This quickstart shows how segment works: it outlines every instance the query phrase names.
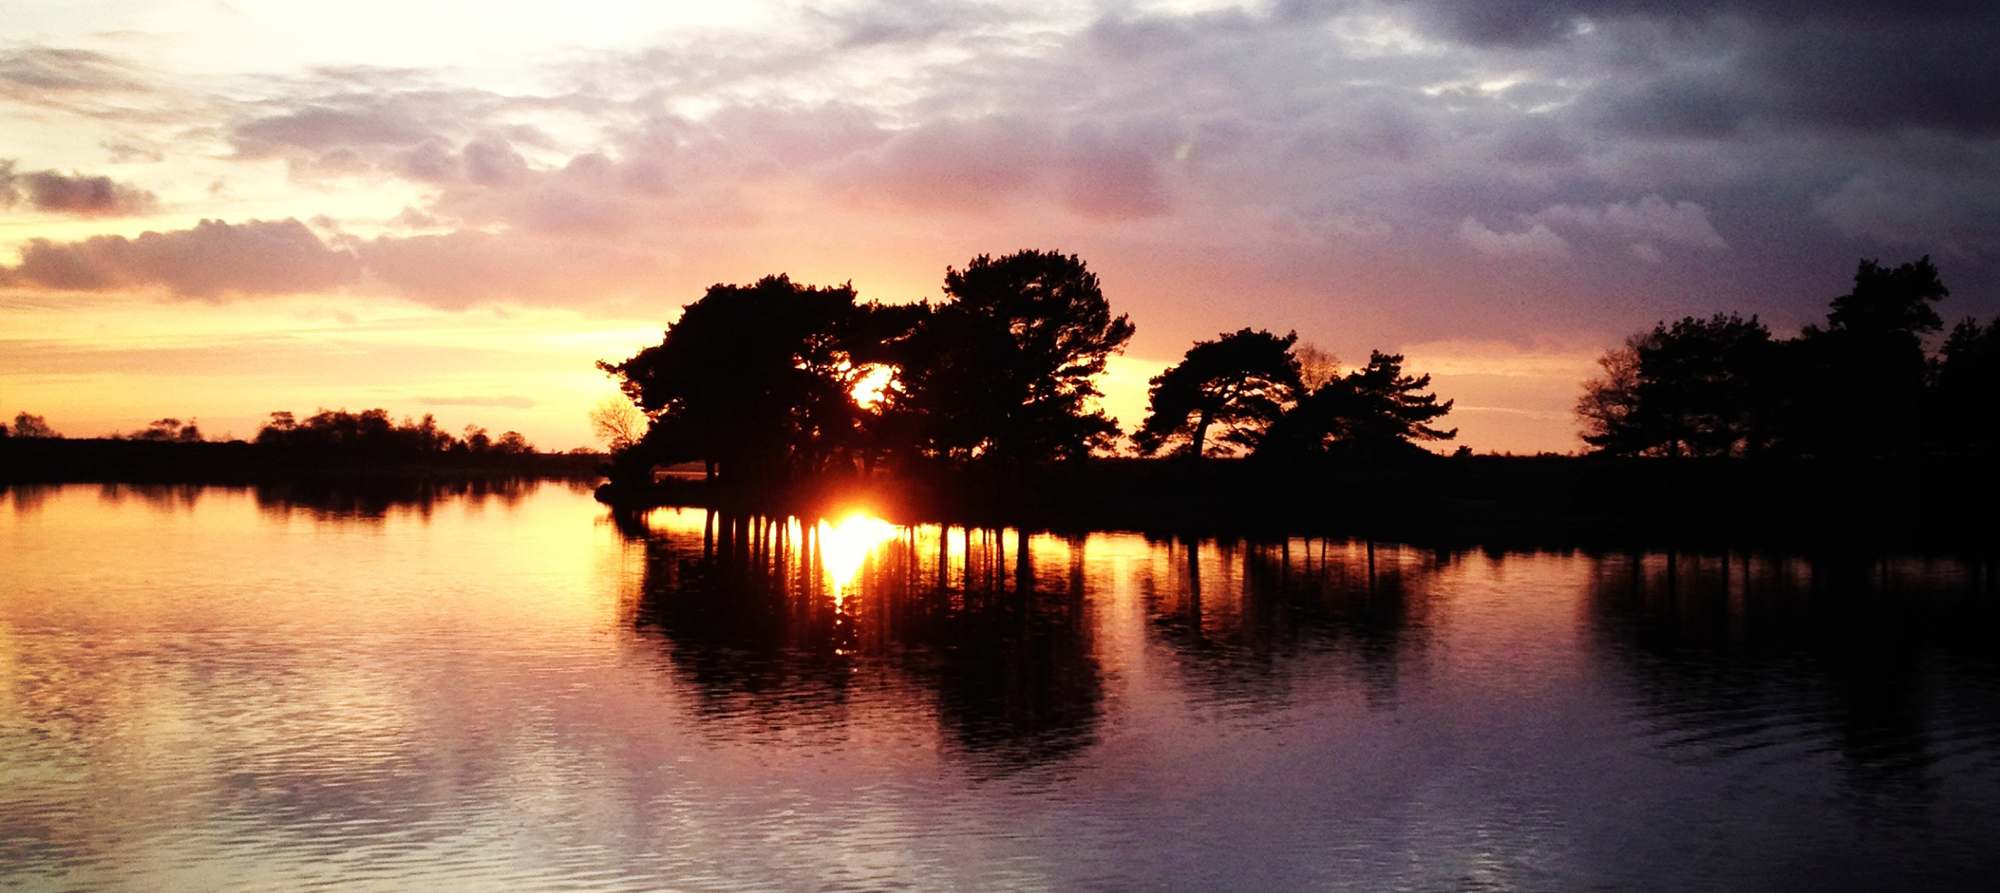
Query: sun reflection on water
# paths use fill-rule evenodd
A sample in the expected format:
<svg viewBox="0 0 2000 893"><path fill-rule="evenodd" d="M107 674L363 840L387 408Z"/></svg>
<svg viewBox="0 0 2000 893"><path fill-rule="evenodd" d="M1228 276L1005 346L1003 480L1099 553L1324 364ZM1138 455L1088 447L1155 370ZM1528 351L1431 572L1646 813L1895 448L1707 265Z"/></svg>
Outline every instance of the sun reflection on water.
<svg viewBox="0 0 2000 893"><path fill-rule="evenodd" d="M817 525L818 545L822 567L832 581L836 607L843 603L866 559L877 546L898 536L899 528L881 519L857 511L834 523L823 520Z"/></svg>

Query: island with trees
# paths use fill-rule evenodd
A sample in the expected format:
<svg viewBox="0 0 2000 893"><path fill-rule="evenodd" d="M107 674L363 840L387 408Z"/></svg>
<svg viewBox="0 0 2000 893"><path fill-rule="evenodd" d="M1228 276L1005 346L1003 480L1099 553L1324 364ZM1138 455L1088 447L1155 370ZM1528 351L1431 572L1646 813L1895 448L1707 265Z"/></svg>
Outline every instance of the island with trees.
<svg viewBox="0 0 2000 893"><path fill-rule="evenodd" d="M777 274L748 285L716 285L687 307L658 344L599 367L618 381L631 406L599 408L600 427L615 445L603 501L628 510L667 504L810 513L858 501L906 518L1010 526L1349 530L1395 536L1574 539L1611 533L1659 537L1822 537L1836 528L1867 535L1990 530L1990 522L1950 522L1913 476L1940 471L1981 476L1945 502L1969 510L1990 504L1996 323L1962 322L1932 357L1921 337L1942 327L1930 304L1947 293L1928 259L1892 268L1864 260L1852 293L1833 299L1828 323L1786 341L1733 314L1660 325L1604 357L1605 377L1586 383L1578 411L1591 452L1583 456L1479 456L1433 452L1457 433L1438 424L1453 408L1396 354L1373 351L1365 365L1345 370L1294 335L1247 327L1196 343L1150 382L1148 413L1127 440L1095 404L1095 380L1134 333L1129 317L1113 313L1096 277L1075 255L1027 250L947 269L940 303L863 303L850 285L809 287Z"/></svg>

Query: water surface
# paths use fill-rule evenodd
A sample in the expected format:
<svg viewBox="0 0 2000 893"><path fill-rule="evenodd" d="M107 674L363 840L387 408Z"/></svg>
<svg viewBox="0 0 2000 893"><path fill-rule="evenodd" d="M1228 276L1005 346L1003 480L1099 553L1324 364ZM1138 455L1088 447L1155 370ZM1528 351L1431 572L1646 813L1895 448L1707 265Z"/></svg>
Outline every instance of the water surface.
<svg viewBox="0 0 2000 893"><path fill-rule="evenodd" d="M585 492L554 484L373 494L83 486L11 489L0 508L0 887L34 890L1033 890L1842 890L1991 888L2000 853L2000 668L1987 654L1999 624L1990 566L1912 557L1457 552L1339 540L1188 541L1109 533L1078 536L731 519L668 510L615 520Z"/></svg>

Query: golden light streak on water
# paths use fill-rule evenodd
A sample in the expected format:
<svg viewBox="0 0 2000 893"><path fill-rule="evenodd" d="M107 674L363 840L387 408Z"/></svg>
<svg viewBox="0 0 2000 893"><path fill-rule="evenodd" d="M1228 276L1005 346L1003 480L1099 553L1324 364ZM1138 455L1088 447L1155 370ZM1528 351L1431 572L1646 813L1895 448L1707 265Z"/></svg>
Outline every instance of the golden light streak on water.
<svg viewBox="0 0 2000 893"><path fill-rule="evenodd" d="M880 545L899 536L899 528L881 519L857 511L836 522L820 521L817 527L821 564L832 581L836 608L841 607L859 572L869 556Z"/></svg>

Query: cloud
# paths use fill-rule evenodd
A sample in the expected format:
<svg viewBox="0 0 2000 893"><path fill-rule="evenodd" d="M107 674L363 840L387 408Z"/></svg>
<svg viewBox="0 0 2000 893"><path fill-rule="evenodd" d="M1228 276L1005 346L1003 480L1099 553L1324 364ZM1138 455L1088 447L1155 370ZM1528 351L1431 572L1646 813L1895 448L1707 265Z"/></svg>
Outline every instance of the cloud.
<svg viewBox="0 0 2000 893"><path fill-rule="evenodd" d="M926 43L954 33L1005 22L1006 18L1000 7L986 4L926 1L854 6L831 12L809 9L809 14L832 26L839 34L837 45L846 48L865 48Z"/></svg>
<svg viewBox="0 0 2000 893"><path fill-rule="evenodd" d="M805 14L774 29L660 34L639 51L566 50L559 63L516 70L503 91L449 69L323 69L250 81L183 127L184 143L136 128L83 143L198 148L248 191L273 158L293 172L300 219L337 217L317 230L359 233L320 246L343 256L353 277L333 287L448 306L557 302L606 306L659 289L657 277L743 277L805 265L863 277L894 266L897 288L935 277L907 270L1025 244L1058 244L1147 282L1145 301L1190 304L1176 289L1243 284L1245 314L1276 327L1298 316L1412 332L1427 325L1500 326L1518 334L1551 319L1617 329L1635 304L1649 317L1709 286L1756 282L1757 300L1792 300L1782 283L1884 246L1984 252L1994 193L1977 157L1999 155L1981 102L1987 56L1967 49L1994 29L1983 5L1952 0L1892 11L1845 0L1498 0L1486 5L1424 0L1292 0L1189 13L1114 4L1062 8L863 0ZM1488 285L1505 269L1514 309L1419 317L1371 306L1420 289L1437 309ZM1319 310L1330 276L1348 285L1336 310ZM1990 264L1954 272L1954 281L2000 281ZM1817 314L1825 295L1799 285L1797 301ZM1958 141L1946 153L1912 135ZM1648 269L1672 259L1676 277Z"/></svg>
<svg viewBox="0 0 2000 893"><path fill-rule="evenodd" d="M1050 201L1088 218L1123 220L1155 216L1168 212L1173 204L1161 166L1172 156L1177 138L1169 129L1149 122L1127 122L1115 127L1083 122L1066 130L1026 117L998 115L968 120L944 120L914 127L889 139L882 147L841 162L826 178L828 183L850 194L867 195L922 209L990 211L1015 201Z"/></svg>
<svg viewBox="0 0 2000 893"><path fill-rule="evenodd" d="M140 75L131 68L113 57L91 51L45 47L28 47L0 53L0 94L19 97L35 93L99 93L128 91L145 89Z"/></svg>
<svg viewBox="0 0 2000 893"><path fill-rule="evenodd" d="M1012 116L991 116L968 120L946 119L916 126L899 133L881 147L846 160L828 174L829 183L853 194L871 194L912 207L930 209L991 209L1039 187L1057 160L1054 129L1044 122Z"/></svg>
<svg viewBox="0 0 2000 893"><path fill-rule="evenodd" d="M1458 238L1486 257L1493 258L1517 257L1551 259L1567 259L1570 255L1570 247L1567 241L1543 223L1535 223L1525 231L1513 233L1498 232L1469 216L1462 220L1457 231Z"/></svg>
<svg viewBox="0 0 2000 893"><path fill-rule="evenodd" d="M500 100L479 90L354 90L343 76L334 82L344 89L339 92L318 92L300 99L282 97L264 101L256 107L260 112L233 122L226 136L241 157L261 159L301 150L315 154L337 148L413 147L438 136L468 133Z"/></svg>
<svg viewBox="0 0 2000 893"><path fill-rule="evenodd" d="M21 203L33 210L79 217L110 217L140 215L154 210L158 204L157 197L151 192L115 182L106 176L65 175L51 170L14 172L14 161L0 161L0 207L12 208Z"/></svg>
<svg viewBox="0 0 2000 893"><path fill-rule="evenodd" d="M1857 174L1814 203L1814 211L1846 235L1966 257L1991 254L2000 249L2000 175L1975 176L1963 171L1950 175L1909 172Z"/></svg>
<svg viewBox="0 0 2000 893"><path fill-rule="evenodd" d="M250 296L307 293L329 290L352 283L358 270L352 254L329 247L297 219L230 224L217 220L201 220L194 229L163 232L146 232L134 239L111 235L64 243L38 238L26 244L20 265L0 272L10 282L53 289L89 291L159 288L175 296L214 299L232 295Z"/></svg>
<svg viewBox="0 0 2000 893"><path fill-rule="evenodd" d="M1691 201L1668 202L1658 195L1648 195L1635 202L1615 202L1602 207L1565 204L1555 205L1524 218L1528 222L1565 226L1632 239L1661 241L1708 249L1725 249L1728 245L1714 229L1704 207Z"/></svg>

